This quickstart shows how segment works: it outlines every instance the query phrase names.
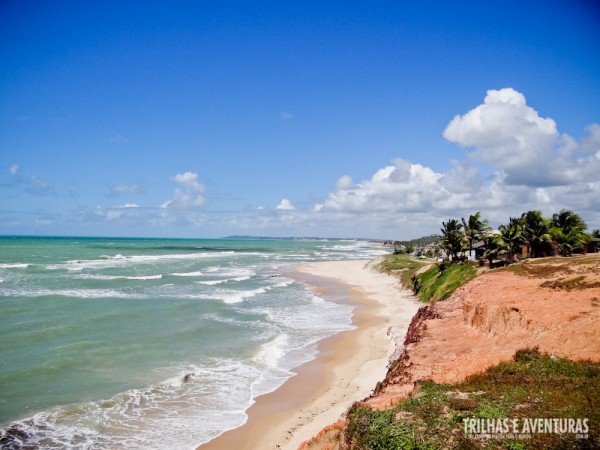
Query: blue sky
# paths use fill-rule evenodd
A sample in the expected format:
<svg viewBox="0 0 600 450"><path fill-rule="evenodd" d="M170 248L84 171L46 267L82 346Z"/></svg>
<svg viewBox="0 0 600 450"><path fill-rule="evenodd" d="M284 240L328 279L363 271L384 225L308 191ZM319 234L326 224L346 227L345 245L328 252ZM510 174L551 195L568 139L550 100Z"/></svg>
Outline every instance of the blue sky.
<svg viewBox="0 0 600 450"><path fill-rule="evenodd" d="M600 6L594 1L444 2L234 2L222 1L108 2L56 1L3 1L0 10L0 233L125 236L215 237L233 234L304 236L408 238L438 232L441 220L463 217L479 210L495 226L529 209L540 209L548 215L567 207L580 213L592 228L600 228L600 42Z"/></svg>

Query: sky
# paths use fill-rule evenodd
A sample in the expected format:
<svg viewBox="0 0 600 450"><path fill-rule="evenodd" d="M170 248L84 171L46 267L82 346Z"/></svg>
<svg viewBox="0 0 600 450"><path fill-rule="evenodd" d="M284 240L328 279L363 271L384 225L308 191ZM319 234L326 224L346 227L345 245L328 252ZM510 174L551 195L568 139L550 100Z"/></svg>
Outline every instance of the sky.
<svg viewBox="0 0 600 450"><path fill-rule="evenodd" d="M565 208L579 213L592 229L600 228L600 4L596 1L375 1L104 1L100 2L0 0L0 234L205 238L239 235L410 239L438 232L442 221L479 212L495 227L534 208L549 216Z"/></svg>

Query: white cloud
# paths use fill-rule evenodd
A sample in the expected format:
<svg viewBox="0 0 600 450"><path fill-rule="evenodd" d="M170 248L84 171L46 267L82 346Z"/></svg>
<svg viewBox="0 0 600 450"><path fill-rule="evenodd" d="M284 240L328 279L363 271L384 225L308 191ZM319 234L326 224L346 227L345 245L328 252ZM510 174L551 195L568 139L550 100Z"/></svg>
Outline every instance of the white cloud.
<svg viewBox="0 0 600 450"><path fill-rule="evenodd" d="M595 152L597 157L600 153L600 124L594 123L585 128L587 132L588 130L589 135L582 139L580 147L581 151L591 152Z"/></svg>
<svg viewBox="0 0 600 450"><path fill-rule="evenodd" d="M283 121L288 121L292 119L293 119L294 115L291 113L287 111L284 111L280 113L280 119Z"/></svg>
<svg viewBox="0 0 600 450"><path fill-rule="evenodd" d="M540 158L552 150L552 146L559 136L556 127L556 123L550 118L541 118L537 112L526 104L525 97L520 93L509 87L498 91L494 90L488 91L483 103L462 116L456 115L443 132L445 138L462 146L475 148L470 156L488 163L500 169L507 170L514 170L526 165L534 163Z"/></svg>
<svg viewBox="0 0 600 450"><path fill-rule="evenodd" d="M187 172L176 174L172 179L172 180L183 185L187 188L193 191L198 192L204 192L204 187L198 180L198 174L193 172Z"/></svg>
<svg viewBox="0 0 600 450"><path fill-rule="evenodd" d="M277 206L276 209L281 210L295 210L295 208L293 204L287 199L283 198Z"/></svg>
<svg viewBox="0 0 600 450"><path fill-rule="evenodd" d="M463 115L456 115L443 132L445 138L464 147L473 148L468 154L470 158L486 163L496 170L506 173L505 183L509 184L542 187L556 185L566 185L577 181L594 179L600 167L594 160L594 155L587 155L600 143L600 126L594 124L588 127L589 136L578 145L575 139L566 134L560 135L555 121L551 118L542 118L536 110L527 105L524 95L511 88L488 91L483 103Z"/></svg>
<svg viewBox="0 0 600 450"><path fill-rule="evenodd" d="M483 181L479 169L472 165L466 162L457 161L453 161L453 168L444 174L440 179L440 185L450 192L457 194L463 194L472 192L474 190L481 189L483 186Z"/></svg>
<svg viewBox="0 0 600 450"><path fill-rule="evenodd" d="M546 203L546 204L551 202L551 198L549 194L545 188L538 188L536 189L535 190L535 196L538 201L543 204Z"/></svg>
<svg viewBox="0 0 600 450"><path fill-rule="evenodd" d="M336 191L330 194L324 202L319 202L315 207L316 212L335 211L355 214L360 213L387 212L404 210L419 211L427 209L437 197L439 189L438 180L443 176L429 168L400 159L395 159L392 165L379 169L370 179L353 185L348 178L342 177L338 182ZM436 186L435 190L430 188Z"/></svg>
<svg viewBox="0 0 600 450"><path fill-rule="evenodd" d="M12 176L15 176L17 173L19 169L19 166L16 164L14 164L9 167L9 171Z"/></svg>
<svg viewBox="0 0 600 450"><path fill-rule="evenodd" d="M497 171L491 179L484 178L477 168L466 162L455 162L451 169L441 174L426 166L398 159L394 163L375 172L371 178L354 185L351 189L337 189L328 195L326 199L315 204L313 214L319 218L318 223L340 233L345 229L347 235L362 236L418 237L430 233L437 233L442 219L465 217L478 211L495 225L507 222L509 217L518 215L532 209L539 209L549 216L563 208L569 208L579 213L592 226L598 227L600 223L600 182L584 182L567 185L532 188L525 185L507 184L505 172Z"/></svg>
<svg viewBox="0 0 600 450"><path fill-rule="evenodd" d="M171 178L174 181L182 186L181 188L176 188L172 199L165 202L160 206L163 208L191 209L198 207L204 204L205 200L204 195L204 186L199 182L199 178L197 173L192 172L188 172L180 173Z"/></svg>
<svg viewBox="0 0 600 450"><path fill-rule="evenodd" d="M139 208L140 206L140 205L132 203L128 203L121 206L118 206L118 208Z"/></svg>
<svg viewBox="0 0 600 450"><path fill-rule="evenodd" d="M343 175L345 176L340 177L336 183L336 188L341 190L348 189L352 187L353 181L351 177L347 175Z"/></svg>

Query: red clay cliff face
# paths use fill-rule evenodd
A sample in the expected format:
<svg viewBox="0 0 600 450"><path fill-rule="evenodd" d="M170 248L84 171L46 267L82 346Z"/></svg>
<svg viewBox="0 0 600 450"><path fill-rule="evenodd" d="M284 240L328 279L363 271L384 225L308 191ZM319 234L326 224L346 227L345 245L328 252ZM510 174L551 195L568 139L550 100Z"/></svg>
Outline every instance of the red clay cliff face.
<svg viewBox="0 0 600 450"><path fill-rule="evenodd" d="M539 347L540 351L571 359L600 359L600 257L582 257L573 259L553 259L522 265L515 271L498 271L485 273L459 289L446 301L422 308L414 318L406 338L404 351L397 366L390 370L386 379L366 402L375 408L386 408L396 404L410 393L416 381L427 379L440 383L456 383L475 373L479 373L500 362L511 359L518 349L529 347Z"/></svg>
<svg viewBox="0 0 600 450"><path fill-rule="evenodd" d="M518 349L536 347L542 352L576 360L585 359L600 360L600 254L573 258L552 258L514 267L513 270L491 271L481 275L456 291L448 300L421 308L413 319L406 336L404 349L397 363L389 370L385 380L379 384L373 395L363 402L376 409L385 409L394 406L411 394L417 381L429 379L439 383L457 383L502 361L510 360ZM331 442L320 448L318 439L313 439L299 448L304 449L336 449Z"/></svg>

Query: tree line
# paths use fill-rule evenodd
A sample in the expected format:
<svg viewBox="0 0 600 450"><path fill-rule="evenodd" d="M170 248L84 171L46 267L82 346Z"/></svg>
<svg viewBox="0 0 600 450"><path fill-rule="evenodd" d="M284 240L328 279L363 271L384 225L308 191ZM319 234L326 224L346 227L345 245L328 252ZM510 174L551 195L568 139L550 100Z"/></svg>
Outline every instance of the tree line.
<svg viewBox="0 0 600 450"><path fill-rule="evenodd" d="M467 259L465 253L473 254L474 249L479 255L480 261L488 260L491 266L493 260L500 258L512 263L519 257L524 255L534 258L559 254L565 256L584 252L589 248L593 238L600 238L600 230L596 229L587 234L587 224L577 213L564 209L549 218L544 217L541 211L529 211L516 218L510 217L508 223L499 226L497 231L491 228L488 221L482 218L480 212L470 215L468 219L450 219L446 222L442 222L441 237L438 245L449 260L456 261Z"/></svg>

